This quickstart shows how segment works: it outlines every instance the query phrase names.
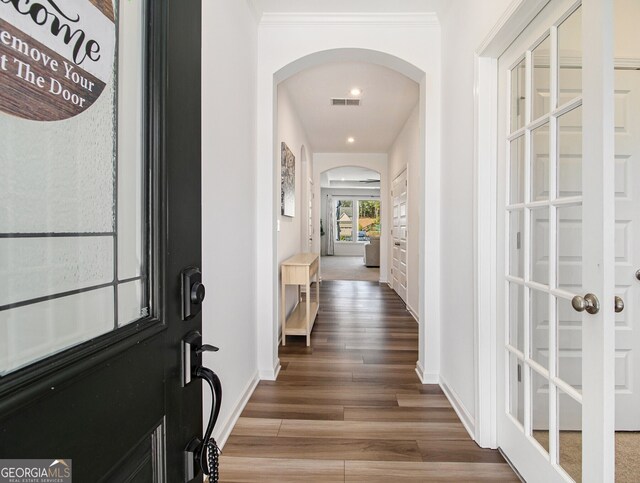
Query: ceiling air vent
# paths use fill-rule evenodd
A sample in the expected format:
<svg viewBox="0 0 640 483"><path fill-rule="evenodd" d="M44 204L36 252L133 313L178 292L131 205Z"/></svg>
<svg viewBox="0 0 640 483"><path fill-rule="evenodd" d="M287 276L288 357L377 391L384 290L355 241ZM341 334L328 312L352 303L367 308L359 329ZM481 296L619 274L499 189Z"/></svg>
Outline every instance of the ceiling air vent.
<svg viewBox="0 0 640 483"><path fill-rule="evenodd" d="M331 98L331 105L334 106L360 106L360 99L335 98Z"/></svg>

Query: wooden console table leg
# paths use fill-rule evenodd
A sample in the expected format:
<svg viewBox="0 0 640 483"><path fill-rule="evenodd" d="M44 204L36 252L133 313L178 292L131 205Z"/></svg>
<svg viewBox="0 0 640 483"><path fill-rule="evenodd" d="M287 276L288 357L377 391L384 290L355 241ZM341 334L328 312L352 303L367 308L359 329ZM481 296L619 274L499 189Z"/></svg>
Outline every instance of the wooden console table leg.
<svg viewBox="0 0 640 483"><path fill-rule="evenodd" d="M307 347L310 346L311 320L311 300L310 281L310 277L308 275L306 285L306 313L307 335Z"/></svg>
<svg viewBox="0 0 640 483"><path fill-rule="evenodd" d="M281 287L281 303L280 312L282 323L282 345L285 346L286 344L286 316L285 312L286 308L285 306L286 300L286 286L284 282L282 282Z"/></svg>

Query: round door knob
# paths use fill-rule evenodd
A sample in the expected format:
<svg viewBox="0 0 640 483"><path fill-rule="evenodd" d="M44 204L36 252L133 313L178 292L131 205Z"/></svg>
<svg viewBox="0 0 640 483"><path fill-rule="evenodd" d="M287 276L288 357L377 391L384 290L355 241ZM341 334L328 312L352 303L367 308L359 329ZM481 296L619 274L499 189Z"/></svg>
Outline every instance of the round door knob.
<svg viewBox="0 0 640 483"><path fill-rule="evenodd" d="M615 303L614 308L615 306L615 312L618 313L622 312L624 309L624 302L622 298L618 296L615 296Z"/></svg>
<svg viewBox="0 0 640 483"><path fill-rule="evenodd" d="M588 293L584 297L577 295L573 297L572 301L572 305L575 310L580 312L586 311L588 313L593 315L598 313L600 308L599 301L594 294Z"/></svg>
<svg viewBox="0 0 640 483"><path fill-rule="evenodd" d="M191 287L190 297L192 304L201 304L205 297L205 286L200 282L195 282Z"/></svg>
<svg viewBox="0 0 640 483"><path fill-rule="evenodd" d="M635 272L635 276L637 280L640 280L640 269Z"/></svg>

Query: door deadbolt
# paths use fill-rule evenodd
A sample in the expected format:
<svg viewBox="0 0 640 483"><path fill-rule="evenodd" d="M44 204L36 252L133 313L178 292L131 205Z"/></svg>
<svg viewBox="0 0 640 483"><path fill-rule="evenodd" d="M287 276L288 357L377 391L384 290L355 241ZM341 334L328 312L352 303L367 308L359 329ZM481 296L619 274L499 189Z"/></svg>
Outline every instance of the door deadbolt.
<svg viewBox="0 0 640 483"><path fill-rule="evenodd" d="M194 267L190 267L182 271L181 275L182 285L182 319L186 321L191 319L201 312L202 308L202 303L205 297L205 287L202 282L202 275L199 269Z"/></svg>
<svg viewBox="0 0 640 483"><path fill-rule="evenodd" d="M592 293L587 293L584 297L577 295L573 297L572 301L572 305L575 310L579 312L585 311L590 314L594 315L598 313L600 309L599 299Z"/></svg>

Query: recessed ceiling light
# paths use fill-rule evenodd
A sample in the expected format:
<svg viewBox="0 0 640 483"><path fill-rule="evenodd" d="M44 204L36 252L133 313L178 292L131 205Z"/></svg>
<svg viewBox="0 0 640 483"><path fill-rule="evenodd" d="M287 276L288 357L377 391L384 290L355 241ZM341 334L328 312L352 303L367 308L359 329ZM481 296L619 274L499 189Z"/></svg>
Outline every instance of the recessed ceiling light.
<svg viewBox="0 0 640 483"><path fill-rule="evenodd" d="M350 138L347 138L347 142L350 143L354 143L355 141L356 140L352 137L348 137Z"/></svg>
<svg viewBox="0 0 640 483"><path fill-rule="evenodd" d="M345 181L345 178L341 178L341 181Z"/></svg>
<svg viewBox="0 0 640 483"><path fill-rule="evenodd" d="M352 96L360 96L362 93L361 89L359 88L352 88L350 92Z"/></svg>

